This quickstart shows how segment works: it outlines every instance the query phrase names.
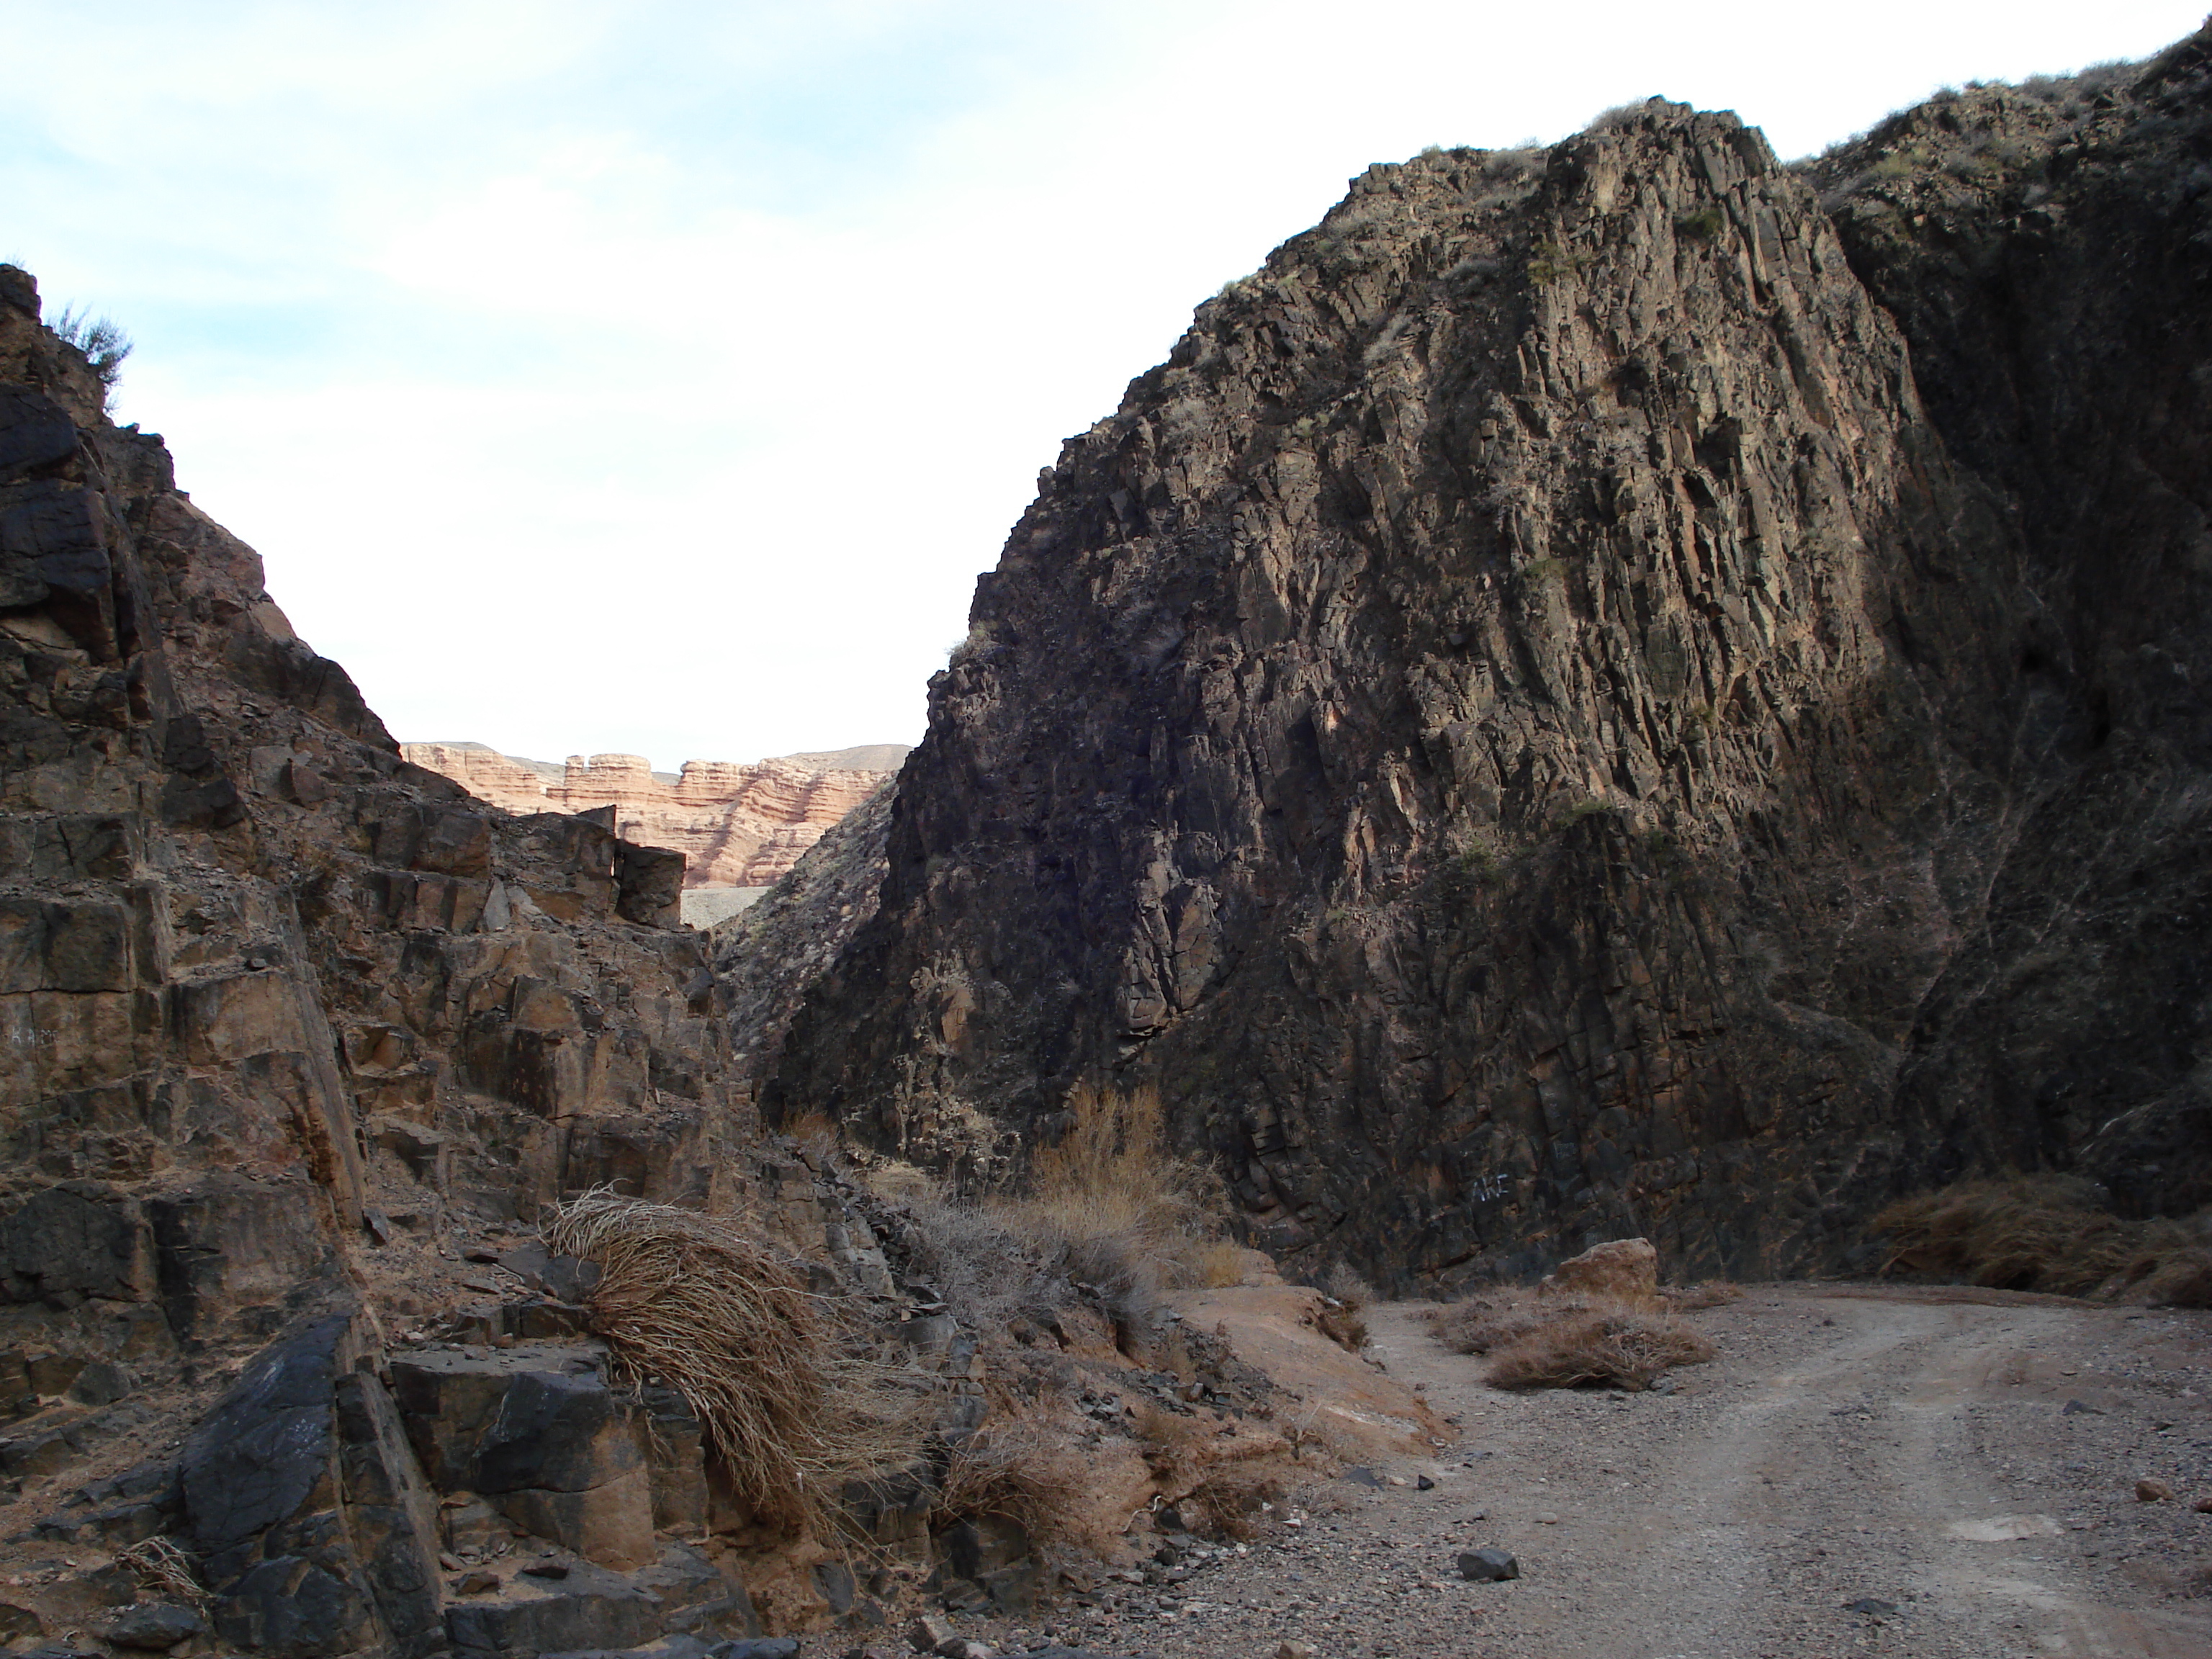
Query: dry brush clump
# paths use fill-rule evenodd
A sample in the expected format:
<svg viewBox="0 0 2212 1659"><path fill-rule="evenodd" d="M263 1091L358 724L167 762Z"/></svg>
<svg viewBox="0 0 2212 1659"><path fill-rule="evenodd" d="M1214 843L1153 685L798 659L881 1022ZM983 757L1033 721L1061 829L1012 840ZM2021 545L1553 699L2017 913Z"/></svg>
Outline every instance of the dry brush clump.
<svg viewBox="0 0 2212 1659"><path fill-rule="evenodd" d="M1091 1477L1077 1427L1049 1410L1001 1396L994 1400L991 1415L982 1426L948 1443L943 1473L933 1505L933 1518L939 1522L989 1517L1013 1522L1034 1544L1047 1547L1091 1542L1080 1537L1079 1518L1085 1510Z"/></svg>
<svg viewBox="0 0 2212 1659"><path fill-rule="evenodd" d="M714 1218L642 1201L600 1189L556 1207L542 1229L548 1249L596 1263L602 1275L587 1299L592 1328L608 1341L617 1376L634 1386L657 1378L684 1395L740 1498L765 1520L828 1534L848 1480L865 1480L911 1463L921 1442L916 1397L867 1353L865 1334L839 1319L834 1301L807 1292L786 1265Z"/></svg>
<svg viewBox="0 0 2212 1659"><path fill-rule="evenodd" d="M2100 1188L2077 1178L2049 1176L1968 1182L1899 1200L1873 1217L1869 1230L1889 1239L1891 1253L1881 1271L1960 1280L1982 1286L2194 1307L2212 1306L2212 1255L2202 1226L2166 1219L2129 1220L2103 1207Z"/></svg>
<svg viewBox="0 0 2212 1659"><path fill-rule="evenodd" d="M1723 1280L1710 1280L1687 1286L1661 1286L1656 1293L1660 1300L1674 1311L1679 1313L1705 1311L1741 1300L1743 1291L1733 1282Z"/></svg>
<svg viewBox="0 0 2212 1659"><path fill-rule="evenodd" d="M1354 1269L1340 1263L1327 1269L1315 1286L1322 1294L1323 1304L1316 1322L1322 1334L1355 1354L1364 1348L1370 1336L1364 1312L1377 1299L1374 1289Z"/></svg>
<svg viewBox="0 0 2212 1659"><path fill-rule="evenodd" d="M903 1212L939 1294L961 1322L981 1331L1018 1316L1045 1317L1085 1287L1124 1326L1148 1326L1164 1291L1237 1283L1244 1273L1243 1251L1220 1237L1213 1185L1200 1169L1167 1150L1162 1104L1156 1089L1119 1094L1085 1086L1068 1099L1068 1127L1058 1140L1033 1150L1024 1189L966 1202L921 1172L902 1165L871 1172L872 1186Z"/></svg>
<svg viewBox="0 0 2212 1659"><path fill-rule="evenodd" d="M1200 1167L1171 1153L1166 1144L1164 1107L1157 1088L1146 1086L1123 1095L1086 1085L1077 1087L1066 1103L1070 1125L1057 1141L1036 1147L1031 1154L1029 1194L1002 1206L1006 1220L1035 1237L1064 1244L1072 1262L1098 1281L1127 1287L1127 1295L1150 1297L1164 1288L1185 1288L1200 1283L1218 1232L1216 1185Z"/></svg>
<svg viewBox="0 0 2212 1659"><path fill-rule="evenodd" d="M1705 1335L1680 1323L1664 1296L1649 1304L1622 1299L1571 1297L1536 1299L1474 1297L1430 1314L1431 1332L1440 1343L1455 1352L1488 1358L1485 1380L1500 1389L1608 1386L1641 1391L1674 1367L1711 1360L1717 1350ZM1732 1296L1697 1304L1715 1307Z"/></svg>
<svg viewBox="0 0 2212 1659"><path fill-rule="evenodd" d="M210 1599L191 1558L173 1539L159 1534L144 1539L116 1553L114 1563L131 1571L144 1588L204 1609Z"/></svg>
<svg viewBox="0 0 2212 1659"><path fill-rule="evenodd" d="M1711 1360L1717 1351L1710 1340L1673 1318L1623 1304L1571 1310L1564 1308L1529 1332L1493 1351L1485 1381L1501 1389L1608 1386L1641 1391L1673 1368Z"/></svg>

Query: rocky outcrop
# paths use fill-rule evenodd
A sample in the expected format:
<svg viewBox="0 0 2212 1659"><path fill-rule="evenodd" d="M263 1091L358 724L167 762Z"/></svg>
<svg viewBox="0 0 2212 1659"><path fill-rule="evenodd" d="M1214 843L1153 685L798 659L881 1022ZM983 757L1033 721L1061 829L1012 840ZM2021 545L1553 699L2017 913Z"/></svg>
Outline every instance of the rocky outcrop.
<svg viewBox="0 0 2212 1659"><path fill-rule="evenodd" d="M1041 1280L1042 1325L979 1330L949 1312L917 1224L827 1152L763 1130L732 1030L766 1029L787 1005L731 1006L715 985L706 936L676 927L683 859L614 835L612 810L513 815L404 760L341 670L295 640L263 587L259 561L175 489L160 440L106 423L92 367L41 325L30 279L0 265L0 1023L14 1061L0 1076L0 1445L7 1636L125 1650L403 1658L638 1650L698 1659L768 1632L878 1629L924 1595L938 1607L1025 1613L1052 1581L1021 1524L956 1498L947 1470L1002 1397L1049 1406L1121 1553L1133 1513L1241 1525L1211 1475L1288 1461L1295 1438L1266 1427L1278 1390L1218 1337L1135 1319L1055 1258ZM550 1203L594 1188L647 1200L640 1224L788 1272L803 1295L897 1393L890 1455L830 1498L852 1533L810 1528L733 1473L696 1401L662 1382L593 1292L621 1281L609 1261L552 1255L537 1232ZM803 890L872 913L888 802L802 865ZM1158 1459L1136 1433L1140 1409L1182 1420L1207 1455ZM803 1362L810 1321L765 1353L724 1338L730 1370Z"/></svg>
<svg viewBox="0 0 2212 1659"><path fill-rule="evenodd" d="M513 811L532 813L556 810L548 793L563 781L563 768L507 756L476 743L405 743L401 745L402 755L409 763L450 777L475 797Z"/></svg>
<svg viewBox="0 0 2212 1659"><path fill-rule="evenodd" d="M2212 774L2212 202L2202 160L2212 145L2212 32L2203 32L2142 67L2111 66L2078 79L1973 88L1905 113L1811 167L1855 271L1911 338L1919 387L1952 454L1997 491L2018 530L2023 598L2007 617L2005 708L2021 753L2013 767L1983 900L1917 1012L1895 1088L1895 1114L1934 1147L1931 1176L1997 1167L2079 1170L2103 1184L2126 1214L2181 1213L2212 1200L2212 1008L2206 936L2212 917L2212 863L2203 854Z"/></svg>
<svg viewBox="0 0 2212 1659"><path fill-rule="evenodd" d="M1158 1085L1182 1140L1222 1169L1253 1236L1289 1252L1352 1257L1395 1282L1533 1272L1600 1238L1644 1235L1692 1268L1769 1274L1850 1260L1861 1218L1899 1189L2002 1165L2096 1169L2136 1208L2187 1208L2209 1192L2197 945L2212 869L2199 854L2206 678L2203 212L2195 154L2210 112L2202 37L2046 120L2026 94L1966 94L1799 173L1735 120L1655 100L1544 152L1437 152L1364 174L1328 219L1203 307L1168 362L1133 382L1118 412L1067 444L976 595L969 642L932 684L929 735L901 774L879 910L809 989L767 1099L772 1113L830 1109L872 1144L924 1159L1018 1158L1078 1084ZM1984 143L1928 143L1982 120Z"/></svg>
<svg viewBox="0 0 2212 1659"><path fill-rule="evenodd" d="M630 842L684 854L687 887L765 887L780 879L825 831L885 783L905 751L895 744L747 763L689 760L676 778L653 772L644 757L615 754L570 757L561 773L472 744L424 744L403 745L408 761L451 777L480 799L517 811L611 811L615 831Z"/></svg>
<svg viewBox="0 0 2212 1659"><path fill-rule="evenodd" d="M765 1137L738 1080L704 937L676 926L682 859L616 836L610 812L509 814L404 759L342 670L296 640L264 586L259 560L179 492L159 439L108 423L91 366L42 326L30 278L0 266L0 1466L16 1516L1 1548L34 1633L41 1617L183 1639L206 1624L226 1652L412 1654L621 1646L665 1632L758 1633L740 1564L752 1560L759 1600L788 1624L828 1618L830 1606L782 1540L730 1541L750 1520L686 1510L710 1478L696 1425L611 1394L583 1310L500 1263L548 1202L593 1186L725 1213L842 1285L814 1176ZM109 1552L165 1534L207 1592L204 1611L148 1598ZM465 1334L482 1355L538 1342L502 1369L443 1344ZM506 1441L468 1414L488 1398L507 1413ZM481 1586L441 1565L455 1550L480 1561ZM848 1258L866 1224L835 1223Z"/></svg>
<svg viewBox="0 0 2212 1659"><path fill-rule="evenodd" d="M874 915L887 867L887 843L895 787L887 783L814 843L782 881L751 906L713 927L713 959L728 1008L732 1060L745 1086L754 1089L775 1073L788 1030L809 986L827 969L855 933Z"/></svg>

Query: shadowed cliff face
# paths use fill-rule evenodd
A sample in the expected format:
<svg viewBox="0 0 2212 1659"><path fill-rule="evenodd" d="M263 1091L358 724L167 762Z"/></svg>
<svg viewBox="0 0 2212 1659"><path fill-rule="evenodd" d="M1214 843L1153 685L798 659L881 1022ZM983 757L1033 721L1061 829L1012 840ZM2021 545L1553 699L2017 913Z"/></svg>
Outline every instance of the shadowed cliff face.
<svg viewBox="0 0 2212 1659"><path fill-rule="evenodd" d="M2026 599L2017 610L2009 692L2024 741L2017 803L1981 916L1921 1006L1898 1094L1898 1113L1971 1150L1978 1122L2004 1127L1996 1151L2025 1166L2078 1167L2106 1184L2125 1210L2180 1212L2212 1200L2212 1082L2203 1069L2212 1028L2212 860L2205 852L2212 817L2212 32L2203 32L2144 66L2021 88L1980 87L1907 112L1813 167L1855 270L1909 334L1925 400L1953 454L2017 504Z"/></svg>
<svg viewBox="0 0 2212 1659"><path fill-rule="evenodd" d="M2085 822L2120 815L2191 870L2180 784L2105 786L2121 700L2052 667L2122 542L2106 501L2148 465L2126 420L2072 407L2083 437L2019 435L2054 408L1990 413L1978 383L1948 386L1930 419L1899 322L1950 334L1960 370L2039 351L2044 404L2134 398L2127 301L2065 350L1977 318L1978 271L1936 292L1902 254L1872 276L1924 298L1929 316L1869 294L1867 238L1839 236L1811 185L1733 118L1656 102L1544 153L1443 153L1368 172L1325 222L1204 307L1168 363L1133 383L1119 411L1067 445L977 596L969 641L933 684L930 735L902 774L881 908L809 995L770 1106L831 1108L884 1147L983 1170L1051 1133L1078 1078L1160 1084L1184 1141L1212 1155L1265 1242L1431 1279L1528 1268L1601 1235L1644 1231L1686 1267L1779 1273L1844 1256L1874 1202L1973 1166L2065 1164L2082 1153L2094 1113L2023 1109L2002 976L2068 980L2034 943ZM2098 615L2199 629L2193 578L2164 591L2102 592ZM2182 1086L2194 1054L2179 1037L2100 1093L2100 1113ZM2081 292L2118 252L2085 226L2050 282ZM2050 469L2083 441L2095 453L2060 484ZM2002 246L2022 227L1992 217L1977 234Z"/></svg>

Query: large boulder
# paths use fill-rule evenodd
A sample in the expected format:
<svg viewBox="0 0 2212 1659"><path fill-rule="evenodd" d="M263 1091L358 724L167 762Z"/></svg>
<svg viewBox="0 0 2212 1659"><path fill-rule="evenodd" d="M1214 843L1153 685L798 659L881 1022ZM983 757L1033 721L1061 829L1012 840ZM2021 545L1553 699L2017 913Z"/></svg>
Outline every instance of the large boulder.
<svg viewBox="0 0 2212 1659"><path fill-rule="evenodd" d="M1657 1249L1646 1239L1638 1237L1602 1243L1562 1263L1537 1285L1540 1297L1570 1295L1617 1298L1626 1302L1654 1299L1657 1291Z"/></svg>
<svg viewBox="0 0 2212 1659"><path fill-rule="evenodd" d="M426 1350L394 1358L393 1382L416 1454L440 1489L477 1492L523 1530L564 1546L604 1567L628 1571L656 1559L652 1470L648 1467L645 1413L632 1400L611 1389L601 1370L604 1352L598 1344L526 1343L503 1350Z"/></svg>
<svg viewBox="0 0 2212 1659"><path fill-rule="evenodd" d="M180 1463L186 1529L213 1596L211 1618L225 1644L290 1656L377 1649L411 1659L445 1645L434 1549L434 1502L410 1450L391 1398L365 1361L375 1350L351 1311L319 1317L267 1347L188 1440Z"/></svg>

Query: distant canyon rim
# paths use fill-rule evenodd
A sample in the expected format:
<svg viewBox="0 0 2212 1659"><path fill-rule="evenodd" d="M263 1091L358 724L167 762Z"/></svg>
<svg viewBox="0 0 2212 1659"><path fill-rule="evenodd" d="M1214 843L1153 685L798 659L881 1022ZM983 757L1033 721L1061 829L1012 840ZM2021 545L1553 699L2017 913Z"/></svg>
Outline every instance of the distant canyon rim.
<svg viewBox="0 0 2212 1659"><path fill-rule="evenodd" d="M802 854L858 805L887 785L908 751L903 744L875 744L781 757L752 763L687 760L678 774L656 773L644 757L622 753L570 756L562 766L500 753L477 743L409 742L400 746L406 760L452 778L477 798L514 812L611 812L610 826L623 839L683 854L686 860L683 913L685 922L705 927L736 913L787 874Z"/></svg>

